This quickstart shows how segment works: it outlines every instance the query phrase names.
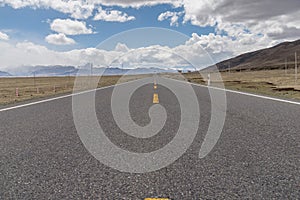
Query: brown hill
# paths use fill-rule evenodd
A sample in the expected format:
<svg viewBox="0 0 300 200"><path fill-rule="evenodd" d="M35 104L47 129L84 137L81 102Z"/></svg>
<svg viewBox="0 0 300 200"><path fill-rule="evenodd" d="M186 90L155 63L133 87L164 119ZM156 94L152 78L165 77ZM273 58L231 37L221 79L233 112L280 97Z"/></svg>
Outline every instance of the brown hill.
<svg viewBox="0 0 300 200"><path fill-rule="evenodd" d="M268 70L275 69L285 69L285 60L287 60L287 64L288 68L295 68L295 51L298 55L298 64L300 61L300 40L292 42L286 42L282 43L270 48L259 50L254 52L246 53L231 59L226 60L216 64L219 70L222 71L233 70L233 71L246 70L261 70L270 69ZM208 70L212 70L212 66L205 69Z"/></svg>

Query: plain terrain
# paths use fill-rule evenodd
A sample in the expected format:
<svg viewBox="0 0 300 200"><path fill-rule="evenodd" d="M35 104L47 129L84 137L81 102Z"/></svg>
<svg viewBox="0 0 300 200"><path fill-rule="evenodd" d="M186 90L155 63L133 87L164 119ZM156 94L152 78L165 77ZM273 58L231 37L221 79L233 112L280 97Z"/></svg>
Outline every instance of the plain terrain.
<svg viewBox="0 0 300 200"><path fill-rule="evenodd" d="M297 82L295 76L295 70L289 70L288 71L282 70L262 70L260 71L253 71L231 72L221 72L222 80L225 86L225 88L240 91L271 96L290 99L300 99L300 73ZM203 78L200 73L193 73L189 73L183 74L184 78L190 82L202 84L207 85L208 73L203 73ZM220 81L221 80L216 78L217 74L215 73L210 73L211 77L211 86L217 86ZM182 79L182 77L177 75L168 75L168 77L178 79Z"/></svg>
<svg viewBox="0 0 300 200"><path fill-rule="evenodd" d="M300 99L300 74L297 81L295 81L295 70L262 70L260 71L225 72L221 72L222 80L226 88L229 89L277 97L291 99ZM73 91L75 77L39 77L35 78L31 77L25 78L0 78L0 104L3 105L32 99L52 96L61 94L70 93ZM102 76L99 82L98 81L98 77L80 77L81 81L80 90L92 89L91 83L97 81L98 83L98 87L102 87L116 84L118 82L125 82L151 76L153 75L136 75L132 76ZM207 85L207 73L199 74L201 73L192 73L182 74L187 81ZM221 81L216 81L216 73L211 73L211 85L216 86ZM167 77L178 79L183 79L179 74L166 74ZM16 95L16 89L18 90L19 96Z"/></svg>
<svg viewBox="0 0 300 200"><path fill-rule="evenodd" d="M25 77L23 78L17 77L15 78L0 78L0 105L2 105L33 99L52 96L61 94L70 93L73 91L74 83L76 77ZM119 82L125 82L146 77L150 75L128 75L128 76L102 76L99 82L98 81L99 77L94 76L92 77L78 77L81 83L79 90L85 90L92 89L91 85L97 81L99 87L103 87L113 85ZM18 90L18 96L16 93Z"/></svg>

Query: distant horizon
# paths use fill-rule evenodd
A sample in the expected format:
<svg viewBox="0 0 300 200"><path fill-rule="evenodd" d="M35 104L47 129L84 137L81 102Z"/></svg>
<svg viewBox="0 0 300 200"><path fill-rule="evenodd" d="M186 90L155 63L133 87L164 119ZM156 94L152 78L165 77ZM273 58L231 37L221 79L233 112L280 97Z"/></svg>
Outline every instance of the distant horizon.
<svg viewBox="0 0 300 200"><path fill-rule="evenodd" d="M152 67L147 68L145 67L132 68L132 69L128 68L112 67L93 67L91 72L91 68L80 68L73 66L32 66L26 71L16 73L10 72L0 71L0 77L51 77L55 76L59 77L78 76L98 76L103 73L104 76L123 75L127 73L130 75L143 74L155 74L156 72L161 73L175 73L179 70L184 71L196 71L194 70L185 68L177 69L168 69ZM73 71L69 71L71 67ZM1 75L6 73L8 75ZM31 71L35 69L37 71ZM65 69L67 71L61 71Z"/></svg>

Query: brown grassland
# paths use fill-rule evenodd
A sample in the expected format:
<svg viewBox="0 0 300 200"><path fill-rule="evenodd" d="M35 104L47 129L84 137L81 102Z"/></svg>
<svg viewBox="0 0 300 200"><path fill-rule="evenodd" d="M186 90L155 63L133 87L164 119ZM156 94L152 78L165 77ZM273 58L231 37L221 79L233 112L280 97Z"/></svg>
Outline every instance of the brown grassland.
<svg viewBox="0 0 300 200"><path fill-rule="evenodd" d="M248 71L236 72L238 71L230 72L221 72L222 80L226 89L228 89L258 94L287 99L291 99L300 100L300 73L297 81L295 81L295 71L291 69L287 71L283 70L274 70ZM208 73L203 73L203 77L198 73L192 73L182 74L187 81L206 85L207 81ZM216 81L216 74L211 73L211 86L218 86L219 81ZM179 75L167 75L171 78L181 79Z"/></svg>
<svg viewBox="0 0 300 200"><path fill-rule="evenodd" d="M261 70L261 71L221 72L223 82L226 88L234 90L282 98L300 100L300 74L297 81L295 81L295 70L284 71L286 70L267 70L265 71ZM75 77L38 77L34 78L30 77L26 78L0 78L0 105L9 104L34 99L41 98L70 93L73 91ZM91 81L97 81L98 82L98 87L101 87L113 85L119 82L125 82L151 76L153 75L134 75L130 76L123 76L120 81L121 76L102 76L99 82L98 81L98 77L79 77L82 79L79 91L80 90L86 90L91 89ZM187 81L207 85L207 73L203 73L203 77L198 73L192 73L182 74ZM216 74L211 73L211 86L217 86L219 82L215 78ZM181 79L183 77L175 74L167 74L162 75L170 78ZM16 88L18 88L19 96L16 96Z"/></svg>
<svg viewBox="0 0 300 200"><path fill-rule="evenodd" d="M37 78L30 77L22 78L16 77L18 78L0 78L0 105L4 105L23 101L28 100L41 98L54 96L63 94L67 94L73 92L75 77L35 77ZM98 88L107 86L114 85L120 80L120 83L134 80L142 78L149 76L150 75L128 75L121 78L121 76L102 76L98 83L98 77L79 77L81 80L80 88L76 87L78 91L92 89L91 83L97 81L98 85ZM18 90L18 97L16 94L16 90Z"/></svg>

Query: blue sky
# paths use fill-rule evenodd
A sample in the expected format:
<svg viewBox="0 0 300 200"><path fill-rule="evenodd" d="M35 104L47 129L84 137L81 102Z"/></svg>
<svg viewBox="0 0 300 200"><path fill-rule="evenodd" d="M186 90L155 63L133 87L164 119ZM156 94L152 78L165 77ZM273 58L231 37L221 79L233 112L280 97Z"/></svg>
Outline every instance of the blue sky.
<svg viewBox="0 0 300 200"><path fill-rule="evenodd" d="M21 9L14 9L8 6L0 7L0 30L5 30L10 34L10 38L14 41L21 41L25 40L44 45L52 49L61 50L66 50L76 48L96 47L100 43L111 36L127 30L145 27L158 27L171 29L190 36L194 33L207 35L207 34L215 32L215 28L210 26L204 27L194 26L189 22L175 26L170 26L170 21L158 21L157 19L160 14L169 10L176 12L179 12L183 10L182 8L173 9L171 5L159 5L151 7L143 7L138 9L117 7L113 6L108 8L112 9L116 9L136 17L136 20L126 22L122 23L118 22L95 21L91 18L84 20L86 24L91 25L96 33L87 35L77 35L71 37L77 41L76 45L62 47L49 44L43 39L49 34L54 33L49 26L50 21L58 18L63 19L68 19L69 15L50 9L33 9L28 7ZM166 41L169 46L173 46L178 45L181 41ZM133 45L132 48L135 48L139 45ZM102 8L106 9L109 7L104 7ZM183 20L181 16L180 21Z"/></svg>
<svg viewBox="0 0 300 200"><path fill-rule="evenodd" d="M104 66L111 62L114 57L123 56L122 61L134 67L148 63L164 66L175 67L189 65L178 58L178 55L191 62L198 68L202 68L216 62L247 52L269 47L285 41L292 41L300 38L300 0L287 0L283 3L278 0L265 0L254 3L247 0L236 1L232 0L214 1L184 0L83 0L41 0L37 1L27 0L0 0L0 46L3 50L0 54L0 69L6 69L19 68L23 66L48 65L72 65L79 66L91 61L97 66ZM106 41L104 46L98 46L102 41ZM140 29L145 27L153 27L153 29ZM114 36L114 39L106 40Z"/></svg>

